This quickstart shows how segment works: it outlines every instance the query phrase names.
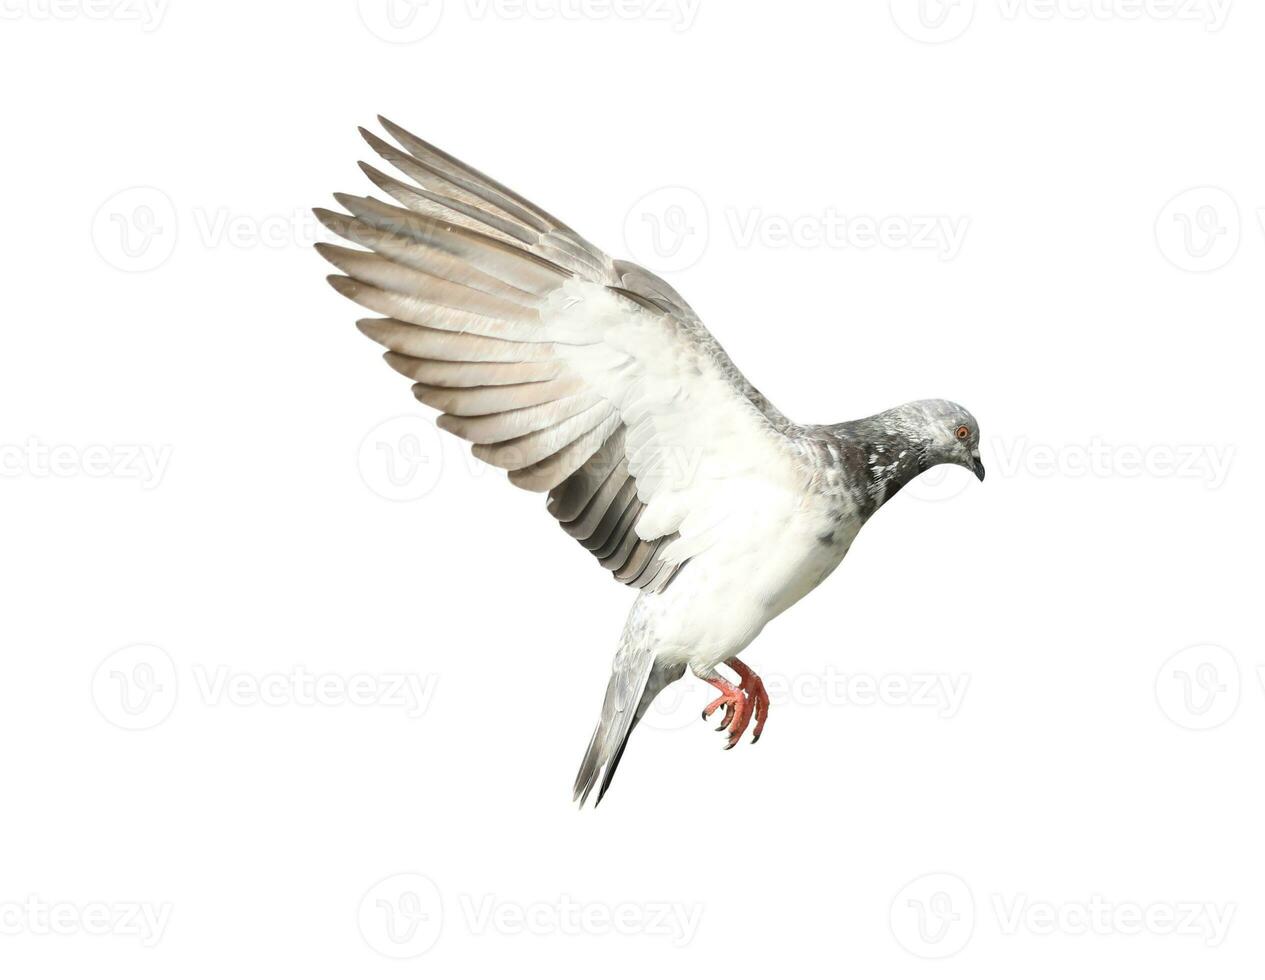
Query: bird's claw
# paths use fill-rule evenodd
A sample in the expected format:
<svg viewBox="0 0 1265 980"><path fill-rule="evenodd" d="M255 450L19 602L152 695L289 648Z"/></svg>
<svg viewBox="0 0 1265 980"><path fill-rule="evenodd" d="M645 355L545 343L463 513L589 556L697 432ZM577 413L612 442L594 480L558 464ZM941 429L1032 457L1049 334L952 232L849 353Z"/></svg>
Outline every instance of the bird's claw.
<svg viewBox="0 0 1265 980"><path fill-rule="evenodd" d="M730 726L744 698L739 688L731 687L731 690L724 693L708 705L702 712L702 718L706 721L719 707L724 706L724 713L720 724L714 730L718 732L723 731Z"/></svg>
<svg viewBox="0 0 1265 980"><path fill-rule="evenodd" d="M736 657L726 663L739 674L740 682L738 686L733 685L718 676L706 679L722 693L704 709L702 716L705 721L722 705L725 710L722 720L716 731L728 730L730 734L725 749L730 750L736 745L754 717L755 721L752 744L759 740L767 719L769 704L768 694L760 678Z"/></svg>

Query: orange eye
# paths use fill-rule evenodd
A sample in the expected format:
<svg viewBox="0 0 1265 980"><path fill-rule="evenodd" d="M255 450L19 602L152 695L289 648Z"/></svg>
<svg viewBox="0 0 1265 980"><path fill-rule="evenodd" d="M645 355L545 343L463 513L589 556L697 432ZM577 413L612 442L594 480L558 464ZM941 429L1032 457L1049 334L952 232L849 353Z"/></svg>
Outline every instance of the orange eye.
<svg viewBox="0 0 1265 980"><path fill-rule="evenodd" d="M956 437L960 440L964 440L968 438L970 434L970 430L967 426L963 425L956 430Z"/></svg>

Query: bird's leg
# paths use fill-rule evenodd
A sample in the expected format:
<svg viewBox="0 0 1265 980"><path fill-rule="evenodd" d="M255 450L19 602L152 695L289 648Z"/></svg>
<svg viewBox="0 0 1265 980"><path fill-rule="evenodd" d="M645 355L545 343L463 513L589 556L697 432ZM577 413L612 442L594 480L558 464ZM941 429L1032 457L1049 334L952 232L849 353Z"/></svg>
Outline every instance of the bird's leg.
<svg viewBox="0 0 1265 980"><path fill-rule="evenodd" d="M723 705L725 710L722 721L717 731L728 730L730 734L726 748L730 749L735 746L747 728L754 714L756 725L753 734L753 743L759 739L767 718L769 703L767 692L760 678L748 667L735 657L724 662L739 675L739 686L731 684L713 670L707 675L700 675L705 681L718 689L722 693L705 708L702 715L705 720L716 710Z"/></svg>
<svg viewBox="0 0 1265 980"><path fill-rule="evenodd" d="M755 726L753 732L752 744L756 743L760 738L768 716L770 701L766 688L758 675L735 657L726 661L727 665L737 673L740 679L740 688L747 697L748 702L754 704Z"/></svg>

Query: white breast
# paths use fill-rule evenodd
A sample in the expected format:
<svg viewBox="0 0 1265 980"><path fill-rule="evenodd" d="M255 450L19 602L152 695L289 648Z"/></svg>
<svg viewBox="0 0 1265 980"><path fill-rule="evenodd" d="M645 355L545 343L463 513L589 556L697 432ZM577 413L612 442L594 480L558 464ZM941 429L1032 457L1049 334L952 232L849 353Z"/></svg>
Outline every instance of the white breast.
<svg viewBox="0 0 1265 980"><path fill-rule="evenodd" d="M726 533L724 542L688 563L665 593L640 599L654 614L656 638L664 657L704 671L741 652L767 624L820 584L840 563L861 525L851 509L819 499L797 499L764 508L748 521L740 534Z"/></svg>

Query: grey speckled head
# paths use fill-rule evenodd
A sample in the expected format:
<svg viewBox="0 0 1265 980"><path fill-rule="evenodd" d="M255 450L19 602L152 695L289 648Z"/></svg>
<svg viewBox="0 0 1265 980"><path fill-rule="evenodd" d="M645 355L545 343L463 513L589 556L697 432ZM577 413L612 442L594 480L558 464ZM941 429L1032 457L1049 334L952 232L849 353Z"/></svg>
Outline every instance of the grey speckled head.
<svg viewBox="0 0 1265 980"><path fill-rule="evenodd" d="M838 440L841 449L847 447L853 450L844 466L845 484L865 517L869 516L913 478L938 464L955 464L971 470L982 481L986 472L980 457L978 424L973 415L959 404L941 399L928 399L904 404L864 419L823 428L824 432Z"/></svg>
<svg viewBox="0 0 1265 980"><path fill-rule="evenodd" d="M876 416L893 432L904 435L912 445L918 447L923 455L924 469L943 463L957 464L972 470L981 481L984 477L984 469L980 457L978 424L972 414L956 402L938 399L927 399L902 405Z"/></svg>

